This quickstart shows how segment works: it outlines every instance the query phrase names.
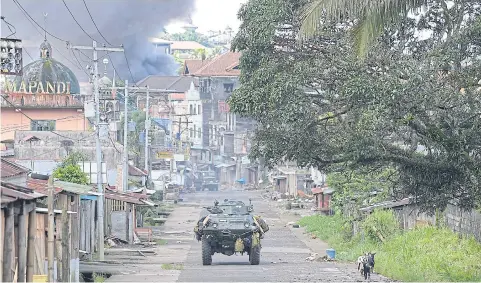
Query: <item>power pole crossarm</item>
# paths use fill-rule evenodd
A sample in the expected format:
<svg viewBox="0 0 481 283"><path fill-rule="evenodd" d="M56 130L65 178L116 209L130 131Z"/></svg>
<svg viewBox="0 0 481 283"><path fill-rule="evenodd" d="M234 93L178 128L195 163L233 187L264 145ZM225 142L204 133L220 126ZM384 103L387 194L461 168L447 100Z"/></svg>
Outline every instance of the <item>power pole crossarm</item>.
<svg viewBox="0 0 481 283"><path fill-rule="evenodd" d="M124 52L124 48L123 47L117 48L113 47L109 47L85 46L73 46L69 44L71 43L67 43L67 48L71 49L82 50L95 50L99 51L118 52Z"/></svg>
<svg viewBox="0 0 481 283"><path fill-rule="evenodd" d="M94 96L96 111L95 123L96 135L96 146L97 180L97 188L99 193L101 194L97 203L98 207L98 244L99 260L104 260L104 202L102 174L102 157L100 137L100 97L99 90L98 57L98 51L115 52L124 52L124 48L97 47L97 42L94 40L92 46L73 46L68 42L66 48L80 50L93 50L94 78L93 77L94 90Z"/></svg>

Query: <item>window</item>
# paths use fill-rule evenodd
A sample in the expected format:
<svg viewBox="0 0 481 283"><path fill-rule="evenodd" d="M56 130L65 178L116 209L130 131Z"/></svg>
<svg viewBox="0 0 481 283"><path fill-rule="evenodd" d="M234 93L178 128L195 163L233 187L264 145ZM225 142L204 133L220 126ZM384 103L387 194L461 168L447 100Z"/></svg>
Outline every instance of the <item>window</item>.
<svg viewBox="0 0 481 283"><path fill-rule="evenodd" d="M196 125L194 125L193 128L193 132L194 132L193 136L194 138L197 132Z"/></svg>
<svg viewBox="0 0 481 283"><path fill-rule="evenodd" d="M201 105L198 105L198 113L196 113L200 115L201 113Z"/></svg>
<svg viewBox="0 0 481 283"><path fill-rule="evenodd" d="M193 137L194 136L194 132L192 128L190 128L190 137Z"/></svg>
<svg viewBox="0 0 481 283"><path fill-rule="evenodd" d="M198 129L198 138L201 138L202 137L201 133L201 129Z"/></svg>
<svg viewBox="0 0 481 283"><path fill-rule="evenodd" d="M233 92L233 90L234 84L232 83L225 83L224 86L224 92L229 93Z"/></svg>
<svg viewBox="0 0 481 283"><path fill-rule="evenodd" d="M190 107L190 114L194 114L194 105L191 104Z"/></svg>
<svg viewBox="0 0 481 283"><path fill-rule="evenodd" d="M34 131L53 131L55 130L56 122L55 120L32 120L31 125L31 130Z"/></svg>

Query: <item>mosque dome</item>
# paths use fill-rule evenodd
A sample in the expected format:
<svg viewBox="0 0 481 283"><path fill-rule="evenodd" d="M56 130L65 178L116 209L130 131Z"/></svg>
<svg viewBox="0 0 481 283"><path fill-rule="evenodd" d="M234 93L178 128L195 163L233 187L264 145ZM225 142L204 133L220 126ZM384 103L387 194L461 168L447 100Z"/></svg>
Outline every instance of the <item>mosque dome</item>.
<svg viewBox="0 0 481 283"><path fill-rule="evenodd" d="M75 75L68 67L52 58L52 47L46 39L40 46L40 59L33 62L23 67L23 73L22 77L16 77L15 82L16 86L20 93L25 89L24 92L35 93L68 94L80 94L80 88L79 83Z"/></svg>
<svg viewBox="0 0 481 283"><path fill-rule="evenodd" d="M111 87L112 85L112 80L105 75L103 77L99 79L99 87Z"/></svg>

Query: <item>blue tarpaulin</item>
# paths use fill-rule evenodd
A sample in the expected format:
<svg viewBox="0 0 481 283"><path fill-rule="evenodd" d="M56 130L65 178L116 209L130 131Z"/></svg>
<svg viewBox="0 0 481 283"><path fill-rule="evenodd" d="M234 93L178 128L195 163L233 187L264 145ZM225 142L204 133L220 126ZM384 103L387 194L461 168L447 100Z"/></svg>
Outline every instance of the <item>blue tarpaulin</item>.
<svg viewBox="0 0 481 283"><path fill-rule="evenodd" d="M243 178L241 178L236 181L241 184L245 184L246 180Z"/></svg>

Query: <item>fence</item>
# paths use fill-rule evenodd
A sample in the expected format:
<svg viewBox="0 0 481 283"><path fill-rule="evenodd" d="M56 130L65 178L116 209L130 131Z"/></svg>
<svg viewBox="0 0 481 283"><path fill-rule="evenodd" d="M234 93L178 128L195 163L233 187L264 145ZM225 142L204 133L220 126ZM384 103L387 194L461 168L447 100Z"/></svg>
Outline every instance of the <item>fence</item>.
<svg viewBox="0 0 481 283"><path fill-rule="evenodd" d="M416 226L425 225L435 225L438 220L454 231L464 235L473 235L477 241L481 242L481 213L474 210L467 212L454 205L449 205L444 212L437 216L435 215L430 215L420 212L419 208L412 204L411 204L393 208L393 211L404 229L411 229Z"/></svg>

